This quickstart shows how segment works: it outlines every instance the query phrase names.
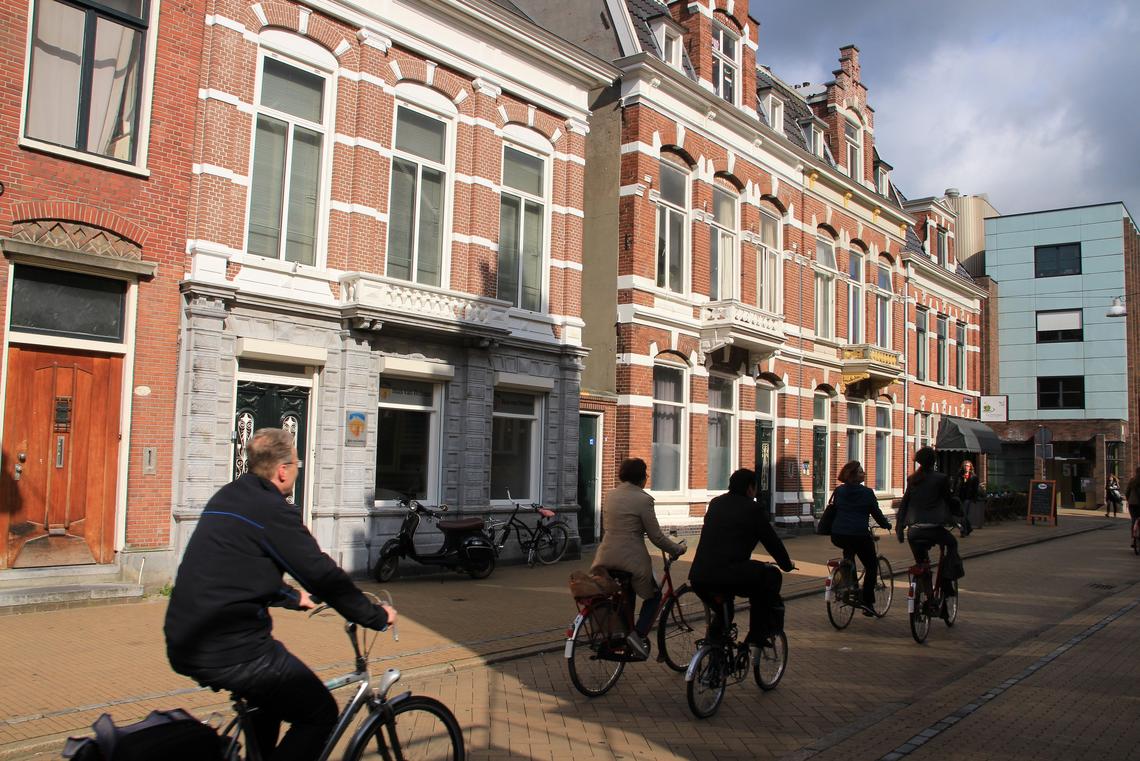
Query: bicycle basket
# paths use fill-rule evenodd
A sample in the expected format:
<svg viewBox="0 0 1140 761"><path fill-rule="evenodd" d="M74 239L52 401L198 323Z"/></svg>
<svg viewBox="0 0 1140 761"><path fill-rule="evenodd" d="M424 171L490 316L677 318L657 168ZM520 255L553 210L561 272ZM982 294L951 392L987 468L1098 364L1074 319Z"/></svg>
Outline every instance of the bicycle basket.
<svg viewBox="0 0 1140 761"><path fill-rule="evenodd" d="M600 596L609 596L615 594L619 589L619 585L604 571L589 573L578 570L570 573L569 582L569 587L572 595L577 599L583 599Z"/></svg>

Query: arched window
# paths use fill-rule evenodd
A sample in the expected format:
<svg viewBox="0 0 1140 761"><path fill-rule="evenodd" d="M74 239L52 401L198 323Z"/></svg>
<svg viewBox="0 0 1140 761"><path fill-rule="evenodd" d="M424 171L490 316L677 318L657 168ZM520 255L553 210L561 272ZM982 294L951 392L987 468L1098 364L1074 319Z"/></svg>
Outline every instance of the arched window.
<svg viewBox="0 0 1140 761"><path fill-rule="evenodd" d="M525 310L541 311L544 307L546 247L550 181L549 160L554 148L542 136L509 124L503 135L512 142L505 142L503 148L497 297Z"/></svg>
<svg viewBox="0 0 1140 761"><path fill-rule="evenodd" d="M657 237L656 286L676 293L685 293L689 244L690 171L672 160L662 159L659 163L659 178L657 199Z"/></svg>
<svg viewBox="0 0 1140 761"><path fill-rule="evenodd" d="M849 252L848 274L849 278L847 308L848 314L847 337L848 342L852 344L861 344L865 341L864 325L865 311L864 288L864 274L865 252L854 244Z"/></svg>
<svg viewBox="0 0 1140 761"><path fill-rule="evenodd" d="M716 185L713 189L712 223L710 227L710 298L712 301L736 298L738 277L738 197L724 186Z"/></svg>
<svg viewBox="0 0 1140 761"><path fill-rule="evenodd" d="M822 227L817 233L816 266L814 280L815 310L815 333L818 338L830 339L834 338L835 326L835 288L836 266L834 237Z"/></svg>
<svg viewBox="0 0 1140 761"><path fill-rule="evenodd" d="M759 241L757 256L757 305L762 309L779 314L782 292L780 270L781 235L782 225L779 214L774 210L762 205L760 210Z"/></svg>

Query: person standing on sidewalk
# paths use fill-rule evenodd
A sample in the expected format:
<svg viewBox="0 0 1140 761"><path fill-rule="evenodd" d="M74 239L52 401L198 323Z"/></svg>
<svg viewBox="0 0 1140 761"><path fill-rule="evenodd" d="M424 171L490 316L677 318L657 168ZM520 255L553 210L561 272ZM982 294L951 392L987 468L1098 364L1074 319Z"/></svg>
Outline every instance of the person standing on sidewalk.
<svg viewBox="0 0 1140 761"><path fill-rule="evenodd" d="M956 495L962 509L963 519L959 532L960 537L967 537L974 529L973 522L976 517L975 512L975 505L978 499L979 491L979 479L974 469L973 462L967 459L963 462L957 478Z"/></svg>
<svg viewBox="0 0 1140 761"><path fill-rule="evenodd" d="M299 509L285 500L296 482L299 464L291 433L269 428L257 430L247 444L248 472L223 487L208 501L179 566L164 623L168 660L175 671L213 689L232 691L257 709L250 716L262 755L273 761L309 761L318 757L337 720L337 703L316 675L271 635L270 605L302 610L316 607L309 593L324 599L349 621L377 630L397 621L393 607L373 604L325 552L304 526ZM299 591L283 583L286 571L305 589ZM276 743L282 720L291 724L279 747Z"/></svg>
<svg viewBox="0 0 1140 761"><path fill-rule="evenodd" d="M656 516L653 497L644 490L648 478L646 462L638 457L623 460L619 469L620 484L604 496L603 515L604 537L595 555L593 566L631 573L634 593L644 600L635 627L627 639L629 646L642 657L649 657L646 635L653 622L661 597L661 592L653 576L652 562L644 540L646 535L655 546L675 556L683 555L688 548L685 544L671 541L663 532Z"/></svg>
<svg viewBox="0 0 1140 761"><path fill-rule="evenodd" d="M835 518L831 530L831 543L843 551L844 558L849 560L857 556L864 567L864 576L862 590L863 616L874 617L875 589L878 573L878 565L876 548L868 526L869 519L873 517L879 526L889 531L893 528L882 512L873 491L864 485L865 472L860 462L851 460L840 470L838 480L842 483L834 491Z"/></svg>
<svg viewBox="0 0 1140 761"><path fill-rule="evenodd" d="M1120 490L1119 481L1115 475L1110 475L1106 484L1105 497L1106 517L1119 514L1124 497Z"/></svg>

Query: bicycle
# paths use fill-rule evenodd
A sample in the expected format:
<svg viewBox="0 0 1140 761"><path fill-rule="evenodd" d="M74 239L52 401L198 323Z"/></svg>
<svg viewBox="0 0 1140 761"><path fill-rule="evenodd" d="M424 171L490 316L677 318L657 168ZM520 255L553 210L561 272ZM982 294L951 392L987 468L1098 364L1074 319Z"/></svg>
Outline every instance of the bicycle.
<svg viewBox="0 0 1140 761"><path fill-rule="evenodd" d="M933 576L928 554L929 547L924 547L925 543L915 545L924 557L908 569L908 612L912 636L918 644L924 643L929 633L931 617L942 617L948 628L955 624L958 614L958 580L943 580L944 556L944 546L940 544L937 571ZM953 593L947 593L946 586L951 589Z"/></svg>
<svg viewBox="0 0 1140 761"><path fill-rule="evenodd" d="M496 520L489 517L485 520L485 528L495 550L496 556L500 554L513 530L522 551L526 554L528 566L533 567L537 561L545 565L556 563L565 555L569 540L569 529L566 523L560 520L551 520L556 518L555 512L537 503L530 504L528 508L538 514L536 525L532 528L517 517L523 506L512 500L508 491L508 499L514 503L514 510L506 521ZM528 534L525 540L523 536L524 531Z"/></svg>
<svg viewBox="0 0 1140 761"><path fill-rule="evenodd" d="M774 690L786 671L788 652L787 638L783 630L768 636L760 647L758 658L752 659L749 644L738 640L738 628L732 617L735 611L733 594L715 593L706 596L709 622L706 637L698 642L698 649L686 671L686 697L690 709L697 718L707 718L715 714L722 702L728 686L745 680L750 664L755 681L762 691Z"/></svg>
<svg viewBox="0 0 1140 761"><path fill-rule="evenodd" d="M835 629L842 630L848 626L856 609L862 609L862 585L865 574L865 568L858 568L854 558L841 558L828 559L827 566L830 572L825 580L825 600L828 618ZM883 618L889 610L893 599L894 584L893 571L889 562L885 556L877 554L878 576L875 587L875 602L873 610L876 617ZM871 536L877 543L880 538L872 526Z"/></svg>
<svg viewBox="0 0 1140 761"><path fill-rule="evenodd" d="M433 761L464 761L465 748L461 729L455 716L442 702L430 697L404 692L390 699L387 694L401 677L398 669L388 668L374 686L369 667L369 654L380 632L370 638L354 623L346 621L345 630L353 649L355 666L352 673L326 681L325 685L330 691L356 684L360 685L340 714L334 729L317 761L327 761L361 709L368 713L353 735L343 756L344 761L359 761L366 759ZM234 716L222 731L225 760L243 761L241 738L245 740L245 761L259 761L263 759L250 723L250 715L254 710L242 698L233 695ZM320 605L309 614L316 615L327 609L328 605ZM393 637L398 640L397 627L391 626Z"/></svg>
<svg viewBox="0 0 1140 761"><path fill-rule="evenodd" d="M576 600L578 613L567 630L567 639L564 652L571 681L577 690L588 697L595 697L605 694L616 684L628 662L646 660L629 649L626 640L629 633L634 631L633 605L637 598L629 585L630 575L614 570L613 577L619 580L619 591L613 595L600 595ZM657 660L677 672L686 670L689 654L696 650L696 639L699 635L694 614L699 610L699 618L704 619L704 606L688 583L674 590L670 568L677 558L663 551L664 567L660 585L662 590L661 601L654 615L654 621L657 625Z"/></svg>

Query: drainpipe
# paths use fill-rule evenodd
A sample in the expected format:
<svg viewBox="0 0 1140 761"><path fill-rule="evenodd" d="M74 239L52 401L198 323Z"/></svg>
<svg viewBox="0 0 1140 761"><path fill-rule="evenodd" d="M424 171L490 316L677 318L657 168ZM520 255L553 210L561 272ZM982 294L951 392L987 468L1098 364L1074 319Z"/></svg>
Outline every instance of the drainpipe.
<svg viewBox="0 0 1140 761"><path fill-rule="evenodd" d="M806 223L806 167L801 163L799 167L801 174L801 201L800 212L801 216L799 252L793 242L793 251L800 269L799 284L799 340L798 385L799 399L797 407L798 412L797 429L797 455L795 460L797 483L802 479L803 474L800 465L802 454L802 435L804 424L803 412L804 398L804 360L805 348L804 332L805 328L804 315L804 281L807 268L807 257L803 252L806 242L803 227ZM800 492L801 507L803 490L801 487Z"/></svg>
<svg viewBox="0 0 1140 761"><path fill-rule="evenodd" d="M908 466L911 460L907 455L908 448L907 439L908 421L913 417L908 411L910 382L907 376L909 368L909 342L905 326L910 298L909 294L913 264L908 261L905 266L905 271L903 301L903 308L904 337L902 349L904 396L904 419L903 423L904 441L904 454L903 481L905 485ZM900 258L902 253L900 249Z"/></svg>

